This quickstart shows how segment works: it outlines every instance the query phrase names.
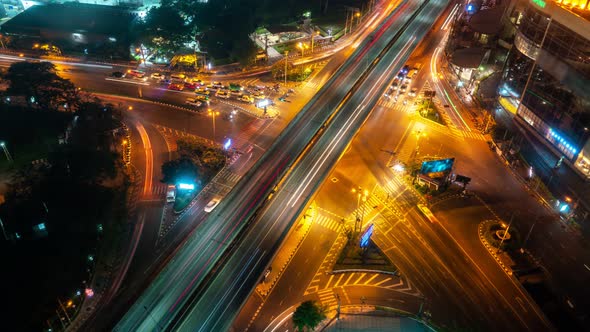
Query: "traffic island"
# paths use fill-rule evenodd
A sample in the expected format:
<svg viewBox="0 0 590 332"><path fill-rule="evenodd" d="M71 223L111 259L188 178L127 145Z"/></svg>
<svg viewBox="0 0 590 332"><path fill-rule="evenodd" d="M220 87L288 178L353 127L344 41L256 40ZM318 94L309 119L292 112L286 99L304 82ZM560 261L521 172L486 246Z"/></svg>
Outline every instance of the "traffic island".
<svg viewBox="0 0 590 332"><path fill-rule="evenodd" d="M348 239L333 267L333 272L351 270L370 270L378 272L385 271L383 272L397 273L398 269L381 251L379 247L370 240L370 236L367 236L369 230L367 230L363 233L354 233L351 229L347 229L345 233ZM364 241L365 237L368 241Z"/></svg>

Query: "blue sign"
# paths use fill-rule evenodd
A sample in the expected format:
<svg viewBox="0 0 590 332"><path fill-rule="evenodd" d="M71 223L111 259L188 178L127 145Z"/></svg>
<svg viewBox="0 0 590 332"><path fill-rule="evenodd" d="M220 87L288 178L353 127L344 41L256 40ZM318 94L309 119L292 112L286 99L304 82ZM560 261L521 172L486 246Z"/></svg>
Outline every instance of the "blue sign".
<svg viewBox="0 0 590 332"><path fill-rule="evenodd" d="M180 189L189 190L193 190L195 189L195 185L194 184L180 183L178 185L179 190Z"/></svg>
<svg viewBox="0 0 590 332"><path fill-rule="evenodd" d="M368 247L370 239L373 233L374 228L374 224L371 224L365 231L361 237L360 242L360 246L361 248L365 248Z"/></svg>
<svg viewBox="0 0 590 332"><path fill-rule="evenodd" d="M450 159L445 159L429 161L423 162L421 167L420 174L429 175L427 174L435 175L439 175L442 177L449 173L452 169L454 161L454 158L448 158Z"/></svg>
<svg viewBox="0 0 590 332"><path fill-rule="evenodd" d="M232 141L232 140L228 138L224 144L224 149L227 150L228 150L231 145Z"/></svg>

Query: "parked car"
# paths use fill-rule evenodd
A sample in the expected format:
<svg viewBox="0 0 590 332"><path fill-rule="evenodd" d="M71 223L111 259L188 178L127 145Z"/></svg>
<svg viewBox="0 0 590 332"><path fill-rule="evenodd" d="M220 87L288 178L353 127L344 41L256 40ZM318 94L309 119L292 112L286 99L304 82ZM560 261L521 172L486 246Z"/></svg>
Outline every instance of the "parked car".
<svg viewBox="0 0 590 332"><path fill-rule="evenodd" d="M111 76L117 78L121 78L125 76L124 72L116 71L111 73Z"/></svg>

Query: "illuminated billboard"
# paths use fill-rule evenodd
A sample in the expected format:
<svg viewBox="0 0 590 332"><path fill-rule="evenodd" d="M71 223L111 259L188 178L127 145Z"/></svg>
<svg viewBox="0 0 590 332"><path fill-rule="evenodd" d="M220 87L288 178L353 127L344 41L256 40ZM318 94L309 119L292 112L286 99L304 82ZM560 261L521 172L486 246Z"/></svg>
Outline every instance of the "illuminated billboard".
<svg viewBox="0 0 590 332"><path fill-rule="evenodd" d="M444 159L428 161L423 162L420 170L420 174L426 175L432 178L444 177L450 173L452 169L454 161L454 158L447 158L449 159Z"/></svg>
<svg viewBox="0 0 590 332"><path fill-rule="evenodd" d="M360 241L360 246L361 248L365 248L368 247L370 239L373 233L374 228L374 224L371 224L362 235Z"/></svg>

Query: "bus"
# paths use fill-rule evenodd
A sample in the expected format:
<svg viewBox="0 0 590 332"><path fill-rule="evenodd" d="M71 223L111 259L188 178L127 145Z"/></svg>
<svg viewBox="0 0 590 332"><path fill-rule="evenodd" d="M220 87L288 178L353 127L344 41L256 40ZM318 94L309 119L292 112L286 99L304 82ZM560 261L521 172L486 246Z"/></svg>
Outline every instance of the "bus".
<svg viewBox="0 0 590 332"><path fill-rule="evenodd" d="M438 222L437 218L433 215L429 208L422 204L417 204L418 209L431 223L435 223Z"/></svg>

